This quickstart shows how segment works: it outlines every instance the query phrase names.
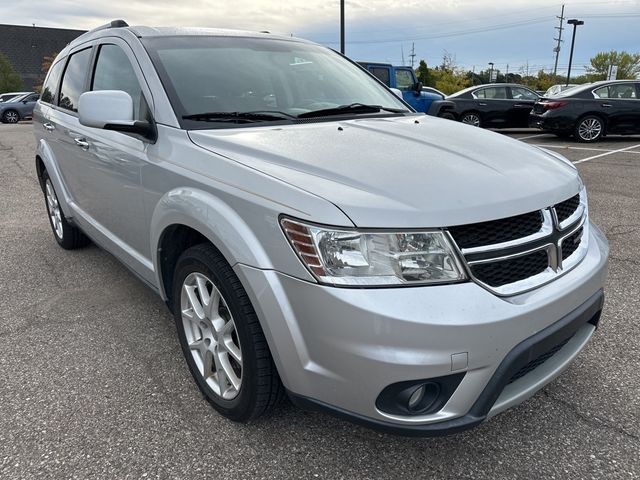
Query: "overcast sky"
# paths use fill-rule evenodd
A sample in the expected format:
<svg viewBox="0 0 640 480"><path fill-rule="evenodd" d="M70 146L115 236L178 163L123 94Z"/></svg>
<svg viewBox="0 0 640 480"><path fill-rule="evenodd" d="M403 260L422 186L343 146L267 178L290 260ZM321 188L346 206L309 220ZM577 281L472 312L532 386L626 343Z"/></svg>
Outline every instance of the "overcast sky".
<svg viewBox="0 0 640 480"><path fill-rule="evenodd" d="M347 40L347 55L356 60L385 61L401 64L403 50L405 62L410 63L411 43L415 42L416 59L425 58L431 67L440 63L445 50L455 55L458 64L467 68L484 69L490 61L503 71L509 66L509 71L523 71L527 65L533 74L540 68L552 69L554 61L553 49L561 3L553 0L346 0ZM260 30L290 34L319 42L339 49L339 0L293 0L285 1L263 0L155 0L151 1L125 0L0 0L0 23L8 23L81 29L89 29L115 18L125 19L130 25L142 24L156 26L198 26ZM640 52L640 0L566 0L565 17L583 19L586 25L578 27L574 63L576 74L598 51L619 50ZM571 30L562 32L567 41L563 43L559 61L560 71L568 65Z"/></svg>

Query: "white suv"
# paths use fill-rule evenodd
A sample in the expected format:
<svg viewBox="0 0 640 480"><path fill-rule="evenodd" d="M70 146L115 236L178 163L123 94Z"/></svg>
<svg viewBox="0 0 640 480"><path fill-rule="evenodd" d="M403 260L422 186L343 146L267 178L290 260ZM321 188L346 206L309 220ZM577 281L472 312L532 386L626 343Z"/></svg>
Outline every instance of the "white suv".
<svg viewBox="0 0 640 480"><path fill-rule="evenodd" d="M36 165L55 239L64 248L78 248L92 240L112 253L164 299L173 313L186 361L200 389L218 411L235 421L248 421L268 411L285 393L297 404L323 409L378 428L403 434L432 435L464 430L528 397L564 370L594 334L602 308L608 251L606 239L588 219L587 195L576 169L562 157L480 129L415 113L386 87L353 62L328 49L299 39L236 31L132 27L119 20L79 37L61 52L50 69L33 121L37 140Z"/></svg>

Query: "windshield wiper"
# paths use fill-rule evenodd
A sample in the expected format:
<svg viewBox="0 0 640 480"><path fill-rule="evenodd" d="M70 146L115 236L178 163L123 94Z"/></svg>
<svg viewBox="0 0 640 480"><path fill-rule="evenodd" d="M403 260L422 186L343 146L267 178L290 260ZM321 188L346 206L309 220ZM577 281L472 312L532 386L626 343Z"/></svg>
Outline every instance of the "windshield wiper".
<svg viewBox="0 0 640 480"><path fill-rule="evenodd" d="M205 112L181 116L184 119L200 121L221 122L237 122L235 123L270 121L279 121L285 119L295 119L296 117L285 112L273 111L267 111L261 112L255 111L257 112Z"/></svg>
<svg viewBox="0 0 640 480"><path fill-rule="evenodd" d="M363 113L377 113L381 111L385 111L395 113L409 113L408 110L385 107L378 105L371 105L359 103L354 103L350 104L324 109L307 112L299 114L297 118L307 118L338 115L353 113L358 114Z"/></svg>

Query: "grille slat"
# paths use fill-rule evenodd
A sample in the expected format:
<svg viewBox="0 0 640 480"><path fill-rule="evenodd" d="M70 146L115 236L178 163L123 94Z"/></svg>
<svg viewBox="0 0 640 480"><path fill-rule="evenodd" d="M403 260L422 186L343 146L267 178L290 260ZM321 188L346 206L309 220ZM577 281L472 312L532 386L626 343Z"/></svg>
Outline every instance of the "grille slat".
<svg viewBox="0 0 640 480"><path fill-rule="evenodd" d="M512 217L491 221L452 227L448 229L460 248L471 248L488 245L501 243L518 239L537 233L541 229L543 220L541 211L536 211Z"/></svg>
<svg viewBox="0 0 640 480"><path fill-rule="evenodd" d="M554 206L557 216L558 220L560 223L569 218L575 212L578 207L580 203L580 198L579 194L578 194Z"/></svg>
<svg viewBox="0 0 640 480"><path fill-rule="evenodd" d="M562 243L562 256L563 260L566 259L577 250L581 242L583 230L583 227L581 227L570 236L564 239Z"/></svg>
<svg viewBox="0 0 640 480"><path fill-rule="evenodd" d="M548 256L546 250L539 250L529 254L505 260L472 265L471 270L476 278L486 284L492 287L497 287L523 280L540 273L546 270L548 266Z"/></svg>

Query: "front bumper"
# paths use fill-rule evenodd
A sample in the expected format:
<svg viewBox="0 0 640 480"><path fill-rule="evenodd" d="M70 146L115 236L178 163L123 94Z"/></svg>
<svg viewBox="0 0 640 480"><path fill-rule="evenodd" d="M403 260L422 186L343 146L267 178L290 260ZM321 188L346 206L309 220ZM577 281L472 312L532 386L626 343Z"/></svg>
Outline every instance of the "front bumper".
<svg viewBox="0 0 640 480"><path fill-rule="evenodd" d="M439 435L464 430L527 398L561 372L587 343L597 323L602 304L602 288L605 280L608 252L608 243L596 227L590 229L589 249L583 261L571 271L549 284L530 292L502 299L471 282L446 286L361 289L327 287L296 279L275 271L260 270L241 265L234 266L257 311L283 383L296 403L324 409L379 429L410 435ZM440 377L463 372L464 377L444 406L436 412L417 416L388 414L376 408L376 398L387 385L408 380ZM557 353L538 368L507 385L515 372L534 358L567 338L572 338Z"/></svg>

